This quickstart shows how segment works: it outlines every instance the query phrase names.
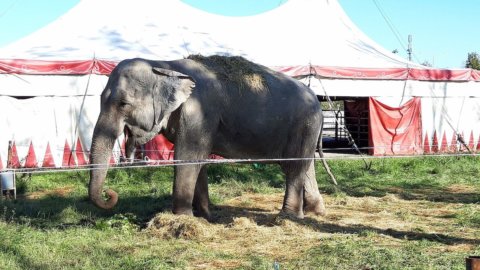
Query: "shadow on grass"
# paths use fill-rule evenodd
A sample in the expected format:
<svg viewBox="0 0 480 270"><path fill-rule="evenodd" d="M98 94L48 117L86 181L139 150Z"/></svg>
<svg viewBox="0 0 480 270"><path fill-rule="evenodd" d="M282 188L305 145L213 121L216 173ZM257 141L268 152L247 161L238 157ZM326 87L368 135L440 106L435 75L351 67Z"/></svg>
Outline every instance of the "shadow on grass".
<svg viewBox="0 0 480 270"><path fill-rule="evenodd" d="M126 196L120 199L116 207L111 210L102 210L93 206L87 197L70 197L48 196L38 199L26 199L14 201L0 201L0 209L4 213L0 213L7 221L31 226L38 229L65 229L78 226L83 227L94 226L96 221L103 218L108 218L118 214L130 213L136 216L136 221L141 228L158 213L170 211L171 195L155 196ZM309 227L316 231L326 233L358 234L367 231L390 236L398 239L417 240L426 240L449 245L466 244L480 245L480 239L471 239L433 233L393 230L395 229L381 229L360 224L346 226L318 220L306 216L304 220L291 219L299 224ZM260 226L275 226L278 215L259 208L237 207L221 205L212 205L211 209L212 215L212 222L227 225L232 223L234 218L243 217L252 219ZM68 209L73 210L76 216L65 214ZM39 266L34 269L43 269Z"/></svg>
<svg viewBox="0 0 480 270"><path fill-rule="evenodd" d="M378 197L383 197L389 194L393 194L398 195L399 198L406 200L425 200L433 202L453 203L472 204L476 204L480 203L480 192L466 191L452 191L452 189L438 187L426 184L413 187L398 187L394 186L382 187L377 187L372 184L364 183L360 183L347 185L343 185L340 183L338 187L325 185L320 187L321 190L327 194L333 194L339 192L345 193L346 195L354 197L363 197L367 196Z"/></svg>
<svg viewBox="0 0 480 270"><path fill-rule="evenodd" d="M410 231L403 231L391 229L381 229L360 224L347 226L321 221L310 217L306 217L303 219L288 218L301 225L309 227L317 232L336 234L360 234L368 231L393 237L394 238L404 240L426 240L440 243L448 245L468 244L479 245L480 243L480 239L473 239L458 237L435 233L418 232ZM244 217L254 220L259 226L276 226L276 221L280 215L276 214L273 214L262 209L227 206L216 206L212 208L213 217L212 222L225 225L231 224L235 218Z"/></svg>
<svg viewBox="0 0 480 270"><path fill-rule="evenodd" d="M117 205L111 210L105 210L95 207L86 196L70 196L66 197L53 195L35 199L21 198L15 201L9 200L0 200L0 217L9 222L28 225L40 229L64 229L69 227L82 226L94 226L97 220L111 217L118 214L132 214L135 218L136 225L144 226L156 213L169 210L171 201L171 195L149 196L126 196L120 197Z"/></svg>
<svg viewBox="0 0 480 270"><path fill-rule="evenodd" d="M30 256L25 255L23 251L22 251L16 246L9 245L9 244L2 241L0 241L0 251L5 254L15 254L14 259L17 265L21 269L36 269L40 270L45 269L51 269L49 263L37 263L32 260Z"/></svg>

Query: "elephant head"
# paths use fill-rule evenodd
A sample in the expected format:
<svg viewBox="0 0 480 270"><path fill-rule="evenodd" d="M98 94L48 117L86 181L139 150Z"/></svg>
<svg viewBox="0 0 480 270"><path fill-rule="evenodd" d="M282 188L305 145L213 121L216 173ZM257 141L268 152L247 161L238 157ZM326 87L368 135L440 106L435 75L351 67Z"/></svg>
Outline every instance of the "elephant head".
<svg viewBox="0 0 480 270"><path fill-rule="evenodd" d="M153 66L151 62L140 59L133 59L121 61L112 72L101 96L101 110L93 133L90 162L92 169L90 173L89 196L95 205L104 209L110 209L116 205L118 198L117 192L109 189L105 191L106 199L102 193L108 166L115 140L121 135L124 130L128 130L129 136L127 143L127 155L131 154L133 146L145 143L154 137L166 124L171 113L178 108L187 100L195 86L194 80L189 76L176 71Z"/></svg>

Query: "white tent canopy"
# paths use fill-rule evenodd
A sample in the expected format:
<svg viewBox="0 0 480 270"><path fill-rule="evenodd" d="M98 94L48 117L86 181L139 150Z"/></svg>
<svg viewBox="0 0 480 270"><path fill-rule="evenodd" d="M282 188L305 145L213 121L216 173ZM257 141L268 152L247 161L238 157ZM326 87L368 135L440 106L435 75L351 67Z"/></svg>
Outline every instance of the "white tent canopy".
<svg viewBox="0 0 480 270"><path fill-rule="evenodd" d="M29 36L0 50L0 58L42 59L55 60L83 60L95 57L99 59L116 60L138 57L167 60L183 58L191 54L203 54L240 55L267 66L284 66L307 65L373 68L383 68L406 67L408 62L382 48L362 33L349 19L335 0L291 0L273 10L254 16L232 17L210 14L177 0L150 1L146 0L129 1L107 0L98 1L90 0L82 0L79 4L57 20Z"/></svg>

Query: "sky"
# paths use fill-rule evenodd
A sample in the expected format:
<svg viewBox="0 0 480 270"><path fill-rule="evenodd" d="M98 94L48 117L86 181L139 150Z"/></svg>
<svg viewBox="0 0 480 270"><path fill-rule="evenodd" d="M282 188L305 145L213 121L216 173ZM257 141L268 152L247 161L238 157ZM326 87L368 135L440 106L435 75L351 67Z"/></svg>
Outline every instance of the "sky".
<svg viewBox="0 0 480 270"><path fill-rule="evenodd" d="M397 49L400 55L407 59L406 49L408 42L408 35L412 35L413 61L420 63L427 61L435 67L442 68L455 68L464 67L469 52L475 52L480 53L480 29L478 22L480 11L480 1L476 0L338 0L352 21L368 36L383 47L391 51ZM396 31L400 33L397 39L379 10L380 9ZM404 42L402 46L398 40Z"/></svg>
<svg viewBox="0 0 480 270"><path fill-rule="evenodd" d="M396 50L401 57L408 58L407 50L408 36L412 36L413 61L420 63L427 62L438 68L462 68L469 52L480 52L480 27L478 27L478 14L480 14L480 1L476 0L338 0L346 13L359 28L373 40L388 50L392 51ZM0 0L0 47L7 45L37 30L53 21L73 7L80 0ZM186 3L210 12L230 16L248 16L264 12L284 4L287 0L221 0L222 5L218 5L219 0L181 0Z"/></svg>

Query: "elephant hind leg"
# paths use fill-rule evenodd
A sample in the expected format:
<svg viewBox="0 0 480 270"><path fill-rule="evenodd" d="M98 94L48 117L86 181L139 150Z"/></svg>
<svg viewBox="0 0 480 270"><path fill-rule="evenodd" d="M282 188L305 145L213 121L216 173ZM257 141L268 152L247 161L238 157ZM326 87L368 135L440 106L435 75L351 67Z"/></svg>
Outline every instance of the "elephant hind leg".
<svg viewBox="0 0 480 270"><path fill-rule="evenodd" d="M288 215L292 215L298 218L303 219L304 215L303 207L304 193L304 185L306 177L305 171L307 170L307 165L305 161L288 161L281 164L282 169L286 176L286 188L285 195L282 208L282 212Z"/></svg>
<svg viewBox="0 0 480 270"><path fill-rule="evenodd" d="M304 186L304 202L303 200L304 207L304 213L311 213L322 216L326 215L326 210L323 198L319 191L315 175L314 162L312 160L306 172L306 176Z"/></svg>
<svg viewBox="0 0 480 270"><path fill-rule="evenodd" d="M209 202L208 181L207 170L206 166L203 166L199 174L196 184L195 188L195 192L193 200L193 214L198 217L202 217L210 221Z"/></svg>

